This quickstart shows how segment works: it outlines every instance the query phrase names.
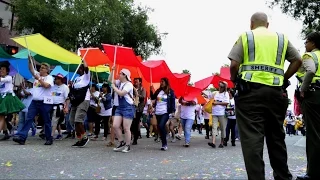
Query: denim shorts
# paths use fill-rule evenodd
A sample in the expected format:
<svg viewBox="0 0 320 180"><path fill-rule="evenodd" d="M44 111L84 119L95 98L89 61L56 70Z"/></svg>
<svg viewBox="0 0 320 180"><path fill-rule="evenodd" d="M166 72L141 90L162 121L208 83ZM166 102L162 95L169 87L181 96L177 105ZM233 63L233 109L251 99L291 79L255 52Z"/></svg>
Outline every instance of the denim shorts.
<svg viewBox="0 0 320 180"><path fill-rule="evenodd" d="M115 116L122 116L124 118L133 120L132 119L134 118L135 112L135 107L132 105L128 106L119 106L117 107L115 112Z"/></svg>

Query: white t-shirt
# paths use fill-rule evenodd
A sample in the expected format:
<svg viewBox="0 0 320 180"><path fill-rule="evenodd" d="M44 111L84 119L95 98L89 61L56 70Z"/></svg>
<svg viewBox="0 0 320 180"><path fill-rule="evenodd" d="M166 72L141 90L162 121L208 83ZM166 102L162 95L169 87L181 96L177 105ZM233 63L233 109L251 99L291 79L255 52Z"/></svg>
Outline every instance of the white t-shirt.
<svg viewBox="0 0 320 180"><path fill-rule="evenodd" d="M230 98L230 101L229 106L228 104L226 111L228 120L229 119L236 119L235 110L235 102L233 97L231 100Z"/></svg>
<svg viewBox="0 0 320 180"><path fill-rule="evenodd" d="M22 110L22 112L28 112L28 108L30 105L32 101L33 97L32 98L33 94L33 88L29 88L31 89L26 89L26 91L30 93L30 95L22 99L22 103L25 105L25 109ZM24 92L22 91L21 90L21 95L24 96L25 96Z"/></svg>
<svg viewBox="0 0 320 180"><path fill-rule="evenodd" d="M13 93L13 80L12 76L6 75L8 76L3 77L5 78L1 77L0 80L0 93Z"/></svg>
<svg viewBox="0 0 320 180"><path fill-rule="evenodd" d="M100 98L100 104L101 110L99 114L101 116L111 116L112 114L112 108L110 108L106 110L105 109L104 105L102 101L102 98Z"/></svg>
<svg viewBox="0 0 320 180"><path fill-rule="evenodd" d="M73 87L77 89L80 88L88 86L90 82L90 72L88 69L88 73L83 72L85 73L81 76L78 76L75 80L73 86ZM90 100L90 93L89 88L88 88L85 98L85 100Z"/></svg>
<svg viewBox="0 0 320 180"><path fill-rule="evenodd" d="M143 110L143 114L147 114L146 115L148 114L148 110L149 104L150 106L152 102L151 99L148 99L145 105Z"/></svg>
<svg viewBox="0 0 320 180"><path fill-rule="evenodd" d="M33 86L33 100L37 100L40 101L44 100L44 98L45 96L50 97L52 97L51 89L54 85L54 78L50 75L48 75L44 77L40 77L43 81L49 84L50 84L51 87L50 88L46 88L42 87L40 82L37 80L34 81ZM35 74L38 75L39 75L39 72L35 71Z"/></svg>
<svg viewBox="0 0 320 180"><path fill-rule="evenodd" d="M183 119L190 119L194 120L195 118L195 111L197 106L196 105L188 106L181 105L181 112L180 117ZM197 100L196 98L192 101L195 101L197 104ZM182 100L182 102L186 102L188 101Z"/></svg>
<svg viewBox="0 0 320 180"><path fill-rule="evenodd" d="M97 107L97 104L94 99L99 97L100 94L99 91L94 91L96 92L92 93L94 97L90 97L90 105L93 106Z"/></svg>
<svg viewBox="0 0 320 180"><path fill-rule="evenodd" d="M65 103L65 102L68 97L69 91L69 87L67 85L63 84L59 86L57 85L55 85L51 88L52 92L53 100L53 104L61 104Z"/></svg>
<svg viewBox="0 0 320 180"><path fill-rule="evenodd" d="M167 105L168 97L166 93L165 95L165 92L161 90L158 95L156 101L157 101L155 113L157 115L162 115L168 112L167 109Z"/></svg>
<svg viewBox="0 0 320 180"><path fill-rule="evenodd" d="M124 82L126 83L121 83L120 86L119 90L121 91L124 90L129 93L126 94L122 97L121 96L118 98L123 98L124 97L127 102L132 105L133 104L133 100L134 99L130 98L133 97L133 84L130 82ZM129 95L130 92L131 96L131 97Z"/></svg>
<svg viewBox="0 0 320 180"><path fill-rule="evenodd" d="M215 101L220 102L229 103L230 97L229 98L229 93L227 92L221 92L223 93L217 92L215 92L209 96L210 100L212 98L214 98ZM225 114L225 112L226 106L218 105L213 105L212 108L212 115L219 116L224 116Z"/></svg>
<svg viewBox="0 0 320 180"><path fill-rule="evenodd" d="M119 106L119 102L118 95L114 90L113 104L113 106ZM120 80L115 80L115 84L118 89L120 88L120 83L121 85Z"/></svg>

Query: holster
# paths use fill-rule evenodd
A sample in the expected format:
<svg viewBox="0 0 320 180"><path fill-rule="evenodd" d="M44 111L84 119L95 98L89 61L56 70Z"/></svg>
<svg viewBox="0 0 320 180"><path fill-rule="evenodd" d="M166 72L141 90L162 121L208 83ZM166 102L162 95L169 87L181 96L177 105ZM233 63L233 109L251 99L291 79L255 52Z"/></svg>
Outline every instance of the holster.
<svg viewBox="0 0 320 180"><path fill-rule="evenodd" d="M236 83L236 87L235 85L237 92L238 90L238 95L241 95L249 93L251 91L251 87L249 83L250 82L248 82L244 80L239 77L238 76Z"/></svg>

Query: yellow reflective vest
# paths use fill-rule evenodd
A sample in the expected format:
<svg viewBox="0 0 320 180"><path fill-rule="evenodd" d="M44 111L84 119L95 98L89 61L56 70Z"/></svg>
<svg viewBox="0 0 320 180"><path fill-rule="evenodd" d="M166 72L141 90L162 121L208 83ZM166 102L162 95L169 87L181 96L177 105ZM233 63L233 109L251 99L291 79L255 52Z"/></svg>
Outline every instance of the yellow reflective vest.
<svg viewBox="0 0 320 180"><path fill-rule="evenodd" d="M284 78L284 66L285 56L288 44L288 38L283 34L278 33L270 31L264 27L259 27L254 30L246 32L241 35L243 48L244 52L244 59L239 71L243 80L251 82L258 83L270 86L282 86Z"/></svg>
<svg viewBox="0 0 320 180"><path fill-rule="evenodd" d="M317 80L320 80L320 71L319 64L320 54L320 50L316 50L316 51L306 53L303 55L310 55L308 56L312 57L313 60L315 64L316 70L315 76L313 78L311 83L316 83ZM298 73L297 74L299 77Z"/></svg>

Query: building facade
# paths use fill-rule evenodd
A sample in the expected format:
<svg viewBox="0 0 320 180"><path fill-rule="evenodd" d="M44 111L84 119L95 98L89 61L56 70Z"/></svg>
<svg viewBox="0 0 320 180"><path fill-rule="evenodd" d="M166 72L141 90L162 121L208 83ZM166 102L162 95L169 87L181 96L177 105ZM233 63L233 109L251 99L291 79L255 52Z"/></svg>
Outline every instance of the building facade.
<svg viewBox="0 0 320 180"><path fill-rule="evenodd" d="M16 46L17 44L13 41L10 38L14 37L16 34L13 29L14 21L14 15L11 11L12 7L12 4L9 2L12 0L0 0L0 44L2 44Z"/></svg>

